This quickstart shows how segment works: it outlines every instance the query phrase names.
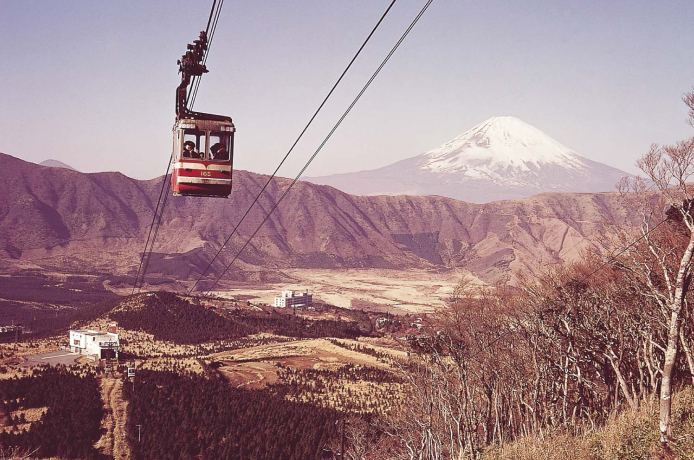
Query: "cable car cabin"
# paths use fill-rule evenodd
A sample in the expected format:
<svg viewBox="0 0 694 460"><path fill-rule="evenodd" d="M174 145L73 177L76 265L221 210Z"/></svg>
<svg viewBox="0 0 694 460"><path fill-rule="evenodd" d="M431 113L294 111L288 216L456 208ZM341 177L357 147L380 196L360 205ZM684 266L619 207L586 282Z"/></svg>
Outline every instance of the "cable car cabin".
<svg viewBox="0 0 694 460"><path fill-rule="evenodd" d="M174 196L227 197L232 191L233 143L235 127L230 117L213 116L220 118L215 120L207 119L178 119L173 127L174 143L174 155L171 185Z"/></svg>

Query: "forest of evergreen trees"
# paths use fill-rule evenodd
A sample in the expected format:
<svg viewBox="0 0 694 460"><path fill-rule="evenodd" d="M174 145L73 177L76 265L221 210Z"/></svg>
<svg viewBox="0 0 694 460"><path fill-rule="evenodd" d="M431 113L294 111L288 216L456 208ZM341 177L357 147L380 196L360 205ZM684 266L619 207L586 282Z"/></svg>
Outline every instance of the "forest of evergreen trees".
<svg viewBox="0 0 694 460"><path fill-rule="evenodd" d="M36 370L31 376L0 381L0 413L6 426L16 424L17 420L12 415L13 411L34 408L48 408L40 420L32 422L29 430L16 430L0 433L0 447L7 449L16 447L25 452L34 452L32 458L56 457L74 459L98 459L98 453L93 446L100 436L100 423L104 412L98 383L94 375L89 373L85 376L76 375L61 367Z"/></svg>
<svg viewBox="0 0 694 460"><path fill-rule="evenodd" d="M68 329L73 322L92 320L104 314L116 305L117 295L104 288L99 278L75 276L69 276L63 281L58 281L40 273L29 273L23 276L0 277L0 290L3 298L0 302L0 325L21 324L25 329L25 334L19 340L26 341L44 337Z"/></svg>
<svg viewBox="0 0 694 460"><path fill-rule="evenodd" d="M122 328L142 331L153 334L155 339L185 344L195 344L224 339L235 339L262 332L298 338L336 337L341 338L354 338L365 334L356 321L312 320L273 311L257 311L239 310L232 313L220 314L171 293L160 292L146 298L141 308L128 311L114 312L111 316Z"/></svg>
<svg viewBox="0 0 694 460"><path fill-rule="evenodd" d="M207 377L192 375L183 376L170 372L141 371L138 375L134 385L124 385L124 397L129 401L127 433L134 459L191 459L306 460L326 458L324 448L338 436L336 421L341 417L339 412L306 404L291 402L267 390L244 390L233 388L212 374Z"/></svg>

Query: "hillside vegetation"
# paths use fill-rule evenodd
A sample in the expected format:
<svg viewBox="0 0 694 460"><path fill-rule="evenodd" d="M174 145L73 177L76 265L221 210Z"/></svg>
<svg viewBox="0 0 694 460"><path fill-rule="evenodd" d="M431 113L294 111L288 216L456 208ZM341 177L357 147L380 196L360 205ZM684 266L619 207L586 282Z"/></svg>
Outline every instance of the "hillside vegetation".
<svg viewBox="0 0 694 460"><path fill-rule="evenodd" d="M351 338L367 334L356 321L341 321L325 319L313 320L281 313L272 308L260 311L247 309L222 310L205 308L197 299L192 301L172 293L160 292L125 300L109 314L110 318L118 322L120 327L125 329L145 332L152 335L155 340L167 341L179 344L197 344L224 339L228 340L242 338L253 334L266 333L298 338L330 337ZM364 320L370 330L370 321L367 315ZM134 302L135 306L127 307Z"/></svg>
<svg viewBox="0 0 694 460"><path fill-rule="evenodd" d="M659 440L658 417L656 405L646 406L634 411L627 411L609 419L603 427L573 436L556 432L550 432L541 437L529 436L501 448L492 448L482 454L479 460L635 460L668 458L684 460L694 458L694 387L688 387L676 394L673 400L673 412L676 425L673 436L677 441L667 452L663 450Z"/></svg>
<svg viewBox="0 0 694 460"><path fill-rule="evenodd" d="M134 459L186 460L200 459L309 460L323 458L323 448L338 435L335 422L340 416L337 412L307 404L289 401L266 390L241 390L230 387L212 374L210 378L199 376L183 376L168 372L154 372L144 371L135 379L134 392L129 385L124 385L124 396L129 401L127 432ZM138 441L138 425L140 425L141 441Z"/></svg>
<svg viewBox="0 0 694 460"><path fill-rule="evenodd" d="M103 413L98 381L92 373L81 376L61 368L48 368L43 370L35 371L33 375L18 379L0 380L0 416L3 420L3 425L11 428L0 433L0 448L10 450L15 448L22 452L32 452L34 457L44 458L55 456L72 459L99 459L98 453L93 446L100 436L100 424ZM38 419L27 424L24 421L24 412L18 416L16 412L41 407L42 413Z"/></svg>

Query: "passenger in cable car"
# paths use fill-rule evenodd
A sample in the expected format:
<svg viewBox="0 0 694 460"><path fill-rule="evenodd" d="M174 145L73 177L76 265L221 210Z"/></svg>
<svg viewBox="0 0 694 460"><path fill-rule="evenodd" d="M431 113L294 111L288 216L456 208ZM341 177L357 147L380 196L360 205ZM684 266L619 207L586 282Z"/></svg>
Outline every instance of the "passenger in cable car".
<svg viewBox="0 0 694 460"><path fill-rule="evenodd" d="M201 158L200 153L195 150L195 146L194 142L190 141L186 141L184 144L183 157L186 158L200 159Z"/></svg>
<svg viewBox="0 0 694 460"><path fill-rule="evenodd" d="M229 160L229 153L227 150L225 145L221 143L216 143L211 147L212 159L217 160Z"/></svg>

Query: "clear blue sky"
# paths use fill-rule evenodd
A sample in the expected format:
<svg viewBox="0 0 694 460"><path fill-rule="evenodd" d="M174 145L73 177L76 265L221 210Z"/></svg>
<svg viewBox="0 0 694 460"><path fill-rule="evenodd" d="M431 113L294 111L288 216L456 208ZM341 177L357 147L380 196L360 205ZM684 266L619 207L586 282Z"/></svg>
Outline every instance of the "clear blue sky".
<svg viewBox="0 0 694 460"><path fill-rule="evenodd" d="M634 161L654 142L669 143L694 135L694 129L685 124L686 108L679 98L694 86L694 0L653 0L551 1L435 0L426 14L306 174L312 176L374 168L423 153L493 115L512 115L528 122L588 158L635 173ZM179 81L176 61L205 25L212 1L174 0L1 0L0 5L0 83L0 151L35 163L54 158L85 172L116 170L143 180L163 174L170 154L175 89ZM390 0L226 0L208 61L210 72L203 78L195 109L232 116L237 126L235 167L270 174L388 4ZM425 0L398 0L383 26L280 175L293 178L423 4Z"/></svg>

